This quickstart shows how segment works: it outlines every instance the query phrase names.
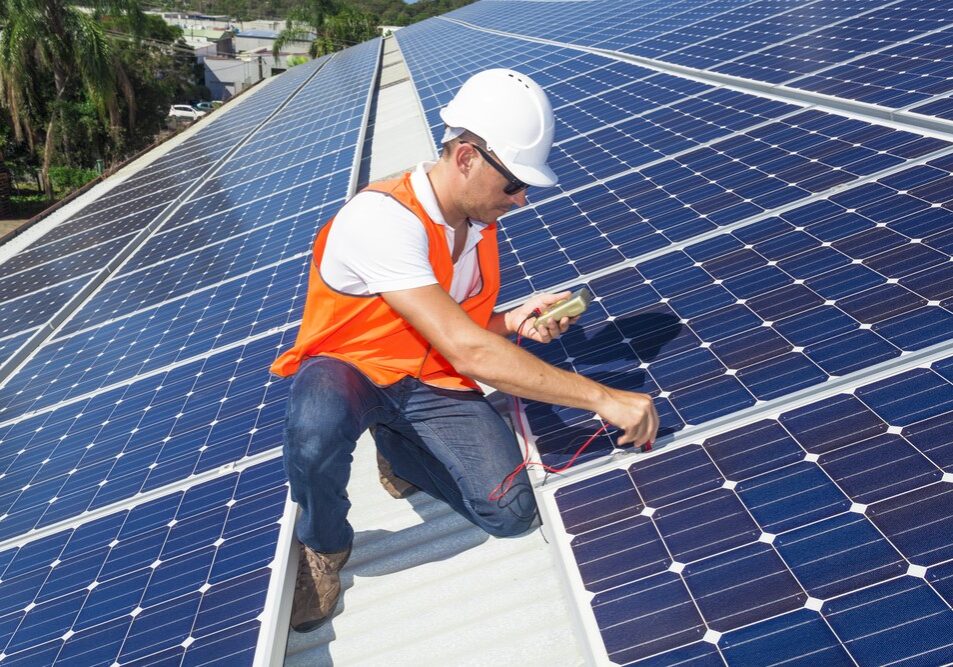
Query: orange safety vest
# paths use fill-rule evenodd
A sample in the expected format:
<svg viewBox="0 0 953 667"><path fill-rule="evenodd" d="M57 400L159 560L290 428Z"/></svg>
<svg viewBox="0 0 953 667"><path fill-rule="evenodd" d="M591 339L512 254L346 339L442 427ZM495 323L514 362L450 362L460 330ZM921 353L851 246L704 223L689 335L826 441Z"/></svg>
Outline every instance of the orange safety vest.
<svg viewBox="0 0 953 667"><path fill-rule="evenodd" d="M334 221L333 217L317 235L314 244L308 291L301 325L294 346L278 357L271 367L272 373L284 377L295 374L304 358L317 355L338 358L356 367L375 383L382 386L390 385L407 376L413 376L428 384L451 389L479 389L474 381L458 373L432 345L378 295L354 296L336 291L325 283L320 273L320 267L330 229ZM439 285L449 292L453 276L453 262L443 226L432 220L414 194L410 181L410 172L400 178L372 184L365 189L394 198L418 217L427 232L429 247L429 260ZM478 261L482 279L482 290L460 304L475 323L485 328L488 324L499 293L500 284L496 222L483 228L481 242L477 245Z"/></svg>

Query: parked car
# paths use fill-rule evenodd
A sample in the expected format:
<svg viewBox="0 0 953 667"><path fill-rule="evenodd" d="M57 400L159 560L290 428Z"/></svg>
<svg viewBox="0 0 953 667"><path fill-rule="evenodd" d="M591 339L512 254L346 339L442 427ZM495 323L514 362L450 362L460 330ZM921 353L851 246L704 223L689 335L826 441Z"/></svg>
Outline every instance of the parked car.
<svg viewBox="0 0 953 667"><path fill-rule="evenodd" d="M195 109L189 105L177 104L170 107L169 117L182 118L192 120L196 120L206 115L206 112Z"/></svg>
<svg viewBox="0 0 953 667"><path fill-rule="evenodd" d="M196 103L191 106L197 110L202 111L207 113L211 111L215 108L212 102L201 101Z"/></svg>

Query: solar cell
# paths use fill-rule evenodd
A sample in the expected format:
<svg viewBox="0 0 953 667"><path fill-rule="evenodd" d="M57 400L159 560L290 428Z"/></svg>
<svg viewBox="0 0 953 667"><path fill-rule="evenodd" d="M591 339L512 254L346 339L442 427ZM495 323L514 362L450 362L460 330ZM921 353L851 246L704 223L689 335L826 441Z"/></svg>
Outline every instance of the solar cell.
<svg viewBox="0 0 953 667"><path fill-rule="evenodd" d="M67 303L69 297L79 291L79 285L89 284L111 260L123 252L141 231L157 220L170 204L209 169L209 160L218 159L228 151L234 141L240 140L324 61L319 61L302 69L284 81L244 100L229 114L214 119L195 134L194 142L201 147L196 152L203 158L204 166L183 171L180 166L177 175L160 177L150 188L148 179L144 185L139 178L122 183L104 197L98 198L69 219L48 239L44 237L37 244L0 265L4 280L0 292L0 301L10 316L27 321L36 310L31 299L20 298L48 287L45 294L57 297L55 303L47 302L47 312L51 315ZM145 169L143 174L147 179L164 173L173 155L187 156L189 151L180 146ZM65 280L78 288L67 293L61 291ZM215 147L207 150L200 146L206 138L211 138Z"/></svg>
<svg viewBox="0 0 953 667"><path fill-rule="evenodd" d="M37 332L37 328L30 329L14 334L0 338L0 363L4 363L8 361L15 352L32 336Z"/></svg>
<svg viewBox="0 0 953 667"><path fill-rule="evenodd" d="M22 373L10 379L4 390L19 403L34 398L32 409L93 391L166 366L202 357L213 350L263 335L274 330L286 330L296 325L305 297L308 266L298 258L245 276L243 280L229 280L114 320L56 340L40 349L30 363L31 374Z"/></svg>
<svg viewBox="0 0 953 667"><path fill-rule="evenodd" d="M82 278L60 283L44 289L29 293L14 300L9 301L0 314L0 338L26 329L33 328L49 320L68 298L78 292L85 282Z"/></svg>
<svg viewBox="0 0 953 667"><path fill-rule="evenodd" d="M280 446L287 383L272 383L266 371L278 348L289 343L291 334L276 334L141 378L115 384L94 395L57 394L54 381L49 387L58 398L76 400L2 426L4 493L1 500L0 539L10 538L28 530L49 525L165 485Z"/></svg>
<svg viewBox="0 0 953 667"><path fill-rule="evenodd" d="M631 3L620 0L551 3L486 0L396 33L435 143L443 130L437 113L468 75L490 66L514 67L544 85L557 112L556 142L551 157L561 188L529 191L530 205L501 220L502 302L585 281L597 298L580 323L556 344L529 347L554 364L655 398L668 445L651 458L595 460L613 451L611 434L600 437L582 457L589 464L540 498L566 532L555 534L598 650L619 664L762 664L810 658L834 665L888 659L948 662L952 591L949 491L953 462L953 362L928 362L948 353L953 321L953 211L947 140L701 82L579 49L583 45L772 82L888 107L953 118L946 78L950 3L775 0ZM106 256L194 184L194 192L87 304L0 389L0 544L16 547L0 553L0 641L5 663L87 660L241 664L253 656L286 493L279 464L270 461L263 485L240 498L233 474L217 469L277 455L286 383L269 381L266 368L277 351L289 344L302 302L310 237L351 188L379 41L334 55L283 109L249 138L250 131L314 71L297 67L180 145L2 266L0 356L12 352L57 310L57 302L87 282ZM599 424L585 412L529 402L524 408L537 451L547 464L562 464ZM261 520L230 518L248 494L258 499ZM248 137L207 179L207 168ZM147 527L123 533L134 516ZM510 34L474 30L453 19Z"/></svg>
<svg viewBox="0 0 953 667"><path fill-rule="evenodd" d="M792 81L789 85L822 93L895 108L920 104L937 96L947 94L953 89L953 60L949 57L953 46L953 31L944 29L911 41L825 69L806 77Z"/></svg>
<svg viewBox="0 0 953 667"><path fill-rule="evenodd" d="M476 27L655 59L694 68L799 88L896 109L924 103L916 112L948 118L947 98L933 99L950 91L947 71L948 28L953 22L949 4L906 0L872 3L855 0L821 0L803 3L768 0L750 3L722 2L695 3L675 2L660 8L657 3L646 3L642 12L625 12L613 2L564 3L549 6L526 2L481 2L451 13L448 18ZM614 11L620 12L609 26L600 25Z"/></svg>
<svg viewBox="0 0 953 667"><path fill-rule="evenodd" d="M279 519L287 512L287 490L276 448L280 445L286 383L272 383L267 370L279 347L288 347L308 267L303 258L311 237L326 215L323 208L348 194L355 145L378 64L380 42L375 40L329 60L338 63L303 89L298 105L290 105L208 183L209 196L193 197L192 218L171 217L155 244L143 246L127 270L132 279L80 312L64 337L45 346L3 386L12 400L2 418L0 543L20 548L0 555L0 588L11 592L0 614L0 640L5 662L159 662L251 664L260 641L265 595L279 583L270 566L277 553L282 571L289 544L278 545ZM17 258L7 267L13 276L47 267L41 260L75 248L73 264L81 265L82 246L123 228L124 220L104 221L102 211L132 217L153 201L157 187L137 177L125 193L109 199L51 242ZM229 134L199 135L154 164L172 182L173 160L198 161ZM313 72L314 64L276 81L284 93L255 109L264 119ZM10 328L27 327L31 308L39 319L47 311L34 300L21 316L4 309ZM247 118L230 129L243 139L253 127Z"/></svg>
<svg viewBox="0 0 953 667"><path fill-rule="evenodd" d="M712 71L777 83L788 80L794 75L811 73L830 65L835 64L918 37L924 33L945 28L953 19L953 7L948 3L923 2L916 0L902 0L877 8L867 7L836 23L826 23L808 34L713 67Z"/></svg>
<svg viewBox="0 0 953 667"><path fill-rule="evenodd" d="M108 319L141 310L235 278L247 304L261 286L273 292L267 313L259 302L254 309L262 318L229 317L229 311L204 305L201 327L196 322L192 348L169 335L146 350L128 337L122 350L114 343L107 354L97 350L95 364L89 364L90 349L85 345L74 346L69 353L46 347L29 366L2 389L10 396L18 396L11 405L49 405L66 397L81 395L115 382L208 352L215 347L266 331L266 321L285 326L300 306L279 301L274 272L255 273L256 269L270 269L283 259L293 260L281 268L280 288L283 295L300 289L305 280L300 261L316 229L329 215L331 209L315 208L323 204L334 205L347 191L355 149L336 150L324 142L338 162L347 165L332 177L319 177L258 201L246 192L242 198L229 191L200 199L201 206L221 212L187 225L199 209L184 207L188 215L176 219L171 232L155 236L127 264L128 273L116 273L78 313L64 331L70 333ZM366 104L367 88L354 90L352 84L356 76L371 84L376 46L372 43L358 49L337 68L326 69L305 88L303 101L286 107L290 114L302 114L302 104L313 110L326 76L336 85L350 87L349 95L328 98L330 106L350 109L350 115L361 118ZM50 369L60 367L62 384L50 391ZM309 163L298 170L302 175L316 166ZM209 291L204 298L214 299L219 291ZM149 326L152 320L145 316L138 320ZM290 219L281 215L285 211L296 213ZM191 308L194 300L184 301Z"/></svg>

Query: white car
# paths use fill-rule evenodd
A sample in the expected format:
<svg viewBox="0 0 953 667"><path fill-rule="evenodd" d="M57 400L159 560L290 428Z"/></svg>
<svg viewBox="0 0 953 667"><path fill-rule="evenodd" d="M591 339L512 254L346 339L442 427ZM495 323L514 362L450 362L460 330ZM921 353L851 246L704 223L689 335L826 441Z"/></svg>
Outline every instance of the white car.
<svg viewBox="0 0 953 667"><path fill-rule="evenodd" d="M172 105L169 113L169 117L184 118L192 120L196 120L206 115L206 112L195 109L188 105Z"/></svg>

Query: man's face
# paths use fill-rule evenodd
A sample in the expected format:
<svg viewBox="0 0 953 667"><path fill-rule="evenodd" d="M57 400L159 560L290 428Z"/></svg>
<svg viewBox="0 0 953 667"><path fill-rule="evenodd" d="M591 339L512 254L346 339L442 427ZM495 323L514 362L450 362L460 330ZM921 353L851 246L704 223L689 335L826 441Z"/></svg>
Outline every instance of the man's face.
<svg viewBox="0 0 953 667"><path fill-rule="evenodd" d="M523 190L512 195L505 194L504 189L509 181L473 148L472 169L466 204L469 217L484 222L494 221L514 208L524 206L526 202L526 191Z"/></svg>

